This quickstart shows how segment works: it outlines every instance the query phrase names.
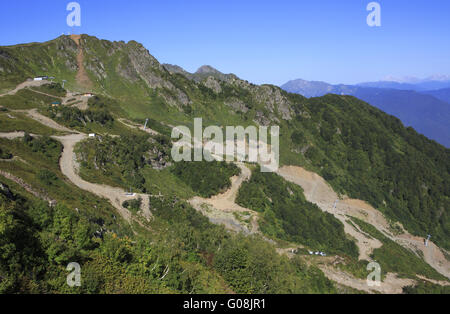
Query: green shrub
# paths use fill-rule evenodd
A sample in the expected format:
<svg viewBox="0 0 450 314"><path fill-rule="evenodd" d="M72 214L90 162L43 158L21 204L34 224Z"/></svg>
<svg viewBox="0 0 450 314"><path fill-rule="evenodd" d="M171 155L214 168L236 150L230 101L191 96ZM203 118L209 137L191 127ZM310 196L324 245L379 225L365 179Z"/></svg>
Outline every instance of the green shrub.
<svg viewBox="0 0 450 314"><path fill-rule="evenodd" d="M3 151L1 147L0 149L0 159L10 159L14 156L9 152L4 150Z"/></svg>
<svg viewBox="0 0 450 314"><path fill-rule="evenodd" d="M57 83L50 83L52 84L47 84L37 87L33 87L30 89L35 90L44 93L59 97L65 97L67 93L65 89L63 88L62 88L61 84Z"/></svg>
<svg viewBox="0 0 450 314"><path fill-rule="evenodd" d="M197 162L187 162L183 161L181 162L177 162L171 170L173 174L180 178L184 182L192 188L192 190L204 197L209 197L218 194L231 186L230 178L240 174L240 169L235 165L231 163L221 162L216 161L210 162L205 161Z"/></svg>
<svg viewBox="0 0 450 314"><path fill-rule="evenodd" d="M38 171L37 177L42 183L48 186L54 185L56 182L58 178L54 173L45 169Z"/></svg>
<svg viewBox="0 0 450 314"><path fill-rule="evenodd" d="M138 199L128 200L123 202L122 206L128 209L134 213L136 213L140 210L142 202L142 198L140 196Z"/></svg>

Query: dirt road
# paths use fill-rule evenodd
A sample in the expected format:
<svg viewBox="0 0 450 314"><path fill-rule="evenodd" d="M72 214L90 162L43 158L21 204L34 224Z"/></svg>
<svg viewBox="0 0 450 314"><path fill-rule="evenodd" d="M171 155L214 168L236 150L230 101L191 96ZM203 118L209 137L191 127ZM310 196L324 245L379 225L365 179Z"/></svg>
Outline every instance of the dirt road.
<svg viewBox="0 0 450 314"><path fill-rule="evenodd" d="M335 203L340 198L323 178L316 174L308 171L300 167L286 166L279 169L278 174L287 180L301 186L304 190L305 196L307 200L318 205L324 211L331 213L344 224L345 232L351 236L355 237L360 253L359 259L371 260L369 256L372 250L381 246L381 242L375 239L371 239L362 232L359 228L355 228L346 221L348 216L359 218L371 224L381 232L392 240L409 249L422 251L425 261L437 271L448 278L450 278L450 264L446 259L440 248L430 241L428 247L424 247L423 238L415 237L406 232L401 235L394 235L391 230L390 225L381 213L364 201L360 200L346 198Z"/></svg>
<svg viewBox="0 0 450 314"><path fill-rule="evenodd" d="M87 138L86 134L73 134L68 136L58 137L53 137L62 143L64 147L60 162L61 171L73 184L82 189L95 194L101 197L105 197L118 209L120 213L126 220L130 221L130 212L121 206L124 199L125 193L123 190L117 189L110 187L95 184L85 181L78 176L77 169L79 168L75 157L74 148L77 143ZM123 196L122 200L118 197L119 195Z"/></svg>
<svg viewBox="0 0 450 314"><path fill-rule="evenodd" d="M231 187L223 193L209 198L195 197L189 200L189 203L195 208L200 211L214 223L219 224L223 224L227 228L231 230L248 234L259 233L258 221L258 214L252 210L242 207L236 203L237 195L240 187L243 182L250 179L251 175L251 171L242 163L235 163L241 170L240 176L231 177ZM236 216L243 218L240 221ZM243 222L243 220L250 221L247 223Z"/></svg>
<svg viewBox="0 0 450 314"><path fill-rule="evenodd" d="M288 181L292 182L299 185L304 189L304 193L307 200L319 206L324 211L333 214L337 219L343 223L345 232L356 239L356 243L359 249L359 260L371 260L370 255L375 248L381 247L382 243L379 241L370 237L356 229L352 225L347 222L348 218L344 215L349 214L341 210L341 206L339 203L335 204L339 197L325 181L325 180L315 173L309 172L300 167L286 166L278 169L278 174Z"/></svg>
<svg viewBox="0 0 450 314"><path fill-rule="evenodd" d="M424 239L419 237L414 236L408 233L406 233L401 235L394 237L394 240L400 244L413 250L419 250L423 253L423 257L426 262L440 273L446 277L450 279L450 264L445 257L441 249L436 245L429 240L427 248L424 244Z"/></svg>
<svg viewBox="0 0 450 314"><path fill-rule="evenodd" d="M318 266L324 273L328 278L343 285L351 287L355 289L369 293L373 293L377 292L387 294L398 294L402 293L402 289L406 286L410 286L415 284L415 280L402 278L398 278L395 274L391 273L387 273L386 276L382 282L380 282L380 286L374 286L370 287L367 283L367 280L355 278L349 275L334 268L326 266Z"/></svg>
<svg viewBox="0 0 450 314"><path fill-rule="evenodd" d="M148 127L144 128L144 126L142 125L137 124L122 118L119 118L118 121L128 127L133 128L137 128L152 135L159 135L160 133Z"/></svg>
<svg viewBox="0 0 450 314"><path fill-rule="evenodd" d="M124 190L104 185L90 183L81 179L77 173L78 165L76 161L76 157L74 151L74 146L88 136L60 125L51 119L38 113L36 109L29 110L21 111L27 113L30 117L44 125L59 131L73 133L75 134L64 136L53 136L53 138L61 142L64 147L60 162L60 167L63 174L68 177L71 182L80 188L104 198L108 199L124 218L129 221L131 217L130 211L122 207L122 203L126 200L128 200L141 197L143 201L141 208L142 213L145 218L150 219L151 215L149 208L149 195L137 194L133 196L128 196ZM24 136L24 132L12 132L10 133L0 133L0 138L12 139L19 138Z"/></svg>
<svg viewBox="0 0 450 314"><path fill-rule="evenodd" d="M83 111L88 109L88 103L90 96L84 96L83 94L68 92L66 96L62 100L62 105L65 105L75 107Z"/></svg>
<svg viewBox="0 0 450 314"><path fill-rule="evenodd" d="M231 181L231 186L228 190L221 194L213 196L209 199L206 200L206 202L212 205L216 208L225 211L240 211L242 212L249 211L249 209L244 208L236 204L236 200L239 190L239 189L243 182L249 180L251 176L251 170L242 163L235 163L240 168L241 172L239 176L234 176L230 179Z"/></svg>
<svg viewBox="0 0 450 314"><path fill-rule="evenodd" d="M0 138L8 139L9 140L13 140L17 138L23 138L25 134L25 132L11 132L7 133L0 133Z"/></svg>
<svg viewBox="0 0 450 314"><path fill-rule="evenodd" d="M62 97L53 95L32 89L29 87L37 87L48 84L52 82L44 80L45 81L26 81L18 85L15 89L8 92L0 95L0 97L10 95L15 95L19 91L23 89L29 88L32 92L44 95L50 97L54 98L61 99L61 103L64 105L70 105L68 101L71 100L73 101L69 102L75 104L72 106L79 108L80 110L84 110L88 109L88 100L90 97L79 94L75 94L70 92L67 93L66 97Z"/></svg>
<svg viewBox="0 0 450 314"><path fill-rule="evenodd" d="M33 87L38 87L46 84L50 84L52 82L46 81L33 81L29 80L31 81L26 81L20 84L14 89L6 93L2 94L0 94L0 97L10 95L14 95L19 91L26 88ZM54 97L56 96L49 95L48 96ZM32 90L35 92L38 92L36 91Z"/></svg>
<svg viewBox="0 0 450 314"><path fill-rule="evenodd" d="M29 110L14 110L14 112L25 113L29 117L40 123L58 131L72 133L80 133L78 132L70 129L59 124L53 120L41 114L36 110L38 109L33 109Z"/></svg>
<svg viewBox="0 0 450 314"><path fill-rule="evenodd" d="M141 212L145 218L150 219L151 215L149 208L149 196L142 194L136 194L132 196L126 195L125 191L121 189L97 184L90 183L81 179L76 170L78 167L74 150L74 146L80 141L86 138L86 135L63 126L51 119L41 114L35 109L29 110L16 110L16 112L26 113L31 118L42 124L59 131L63 132L74 133L66 136L54 136L53 138L61 142L64 147L62 156L60 160L60 165L62 173L68 177L70 181L80 188L95 194L101 197L108 199L112 204L127 221L130 221L131 215L129 211L121 206L124 201L140 197L142 198ZM20 90L26 88L40 86L51 83L47 81L27 81L20 84L13 90L0 96L13 95ZM80 83L86 85L86 76L82 60L82 50L80 47L79 58L79 72L76 78L80 79ZM4 138L12 140L24 136L25 132L12 132L10 133L0 133L0 138ZM73 39L79 44L79 36L74 35ZM69 95L62 101L66 101L74 95ZM87 106L87 99L82 98L85 102L85 106ZM47 95L45 93L34 91L35 92Z"/></svg>
<svg viewBox="0 0 450 314"><path fill-rule="evenodd" d="M122 189L109 186L91 183L84 180L78 175L79 166L76 160L76 155L74 151L74 148L77 143L87 138L86 134L72 134L65 136L55 136L52 138L56 139L62 143L64 147L60 162L61 172L74 184L78 187L86 191L88 191L100 197L108 199L111 203L127 221L130 221L131 215L129 211L125 208L122 205L124 201L134 199L141 197L143 201L141 208L144 216L148 219L152 216L149 209L149 199L148 195L141 194L129 195Z"/></svg>

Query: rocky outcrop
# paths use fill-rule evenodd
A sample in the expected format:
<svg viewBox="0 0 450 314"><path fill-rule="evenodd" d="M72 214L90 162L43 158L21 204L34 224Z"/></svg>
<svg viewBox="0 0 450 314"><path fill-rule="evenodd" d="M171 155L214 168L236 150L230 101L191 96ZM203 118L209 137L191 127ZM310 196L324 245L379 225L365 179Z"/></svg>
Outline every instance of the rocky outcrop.
<svg viewBox="0 0 450 314"><path fill-rule="evenodd" d="M202 84L208 88L209 88L215 92L217 94L223 91L220 84L218 80L211 76L209 76Z"/></svg>
<svg viewBox="0 0 450 314"><path fill-rule="evenodd" d="M227 100L225 101L225 105L229 106L235 110L235 111L239 111L245 113L247 113L249 109L248 108L245 103L241 100L236 98L231 98L233 99Z"/></svg>

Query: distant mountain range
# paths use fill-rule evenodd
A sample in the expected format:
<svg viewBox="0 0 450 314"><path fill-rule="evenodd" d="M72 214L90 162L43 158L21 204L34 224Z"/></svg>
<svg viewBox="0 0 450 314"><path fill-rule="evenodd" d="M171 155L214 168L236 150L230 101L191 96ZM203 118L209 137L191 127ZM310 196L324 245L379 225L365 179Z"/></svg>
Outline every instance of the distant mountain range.
<svg viewBox="0 0 450 314"><path fill-rule="evenodd" d="M448 103L450 103L450 88L443 88L445 89L434 90L423 92L423 93L431 95L439 99Z"/></svg>
<svg viewBox="0 0 450 314"><path fill-rule="evenodd" d="M388 81L370 82L353 85L346 85L342 84L334 85L318 81L309 81L298 79L288 82L280 87L287 91L300 94L306 97L318 97L327 94L351 95L361 99L391 115L398 117L405 125L410 126L431 139L435 140L446 147L450 147L450 80L428 80L411 83Z"/></svg>
<svg viewBox="0 0 450 314"><path fill-rule="evenodd" d="M357 84L357 86L368 87L381 88L419 91L419 92L426 91L450 88L450 79L439 80L434 79L430 80L422 80L413 82L384 81L372 82L368 82Z"/></svg>

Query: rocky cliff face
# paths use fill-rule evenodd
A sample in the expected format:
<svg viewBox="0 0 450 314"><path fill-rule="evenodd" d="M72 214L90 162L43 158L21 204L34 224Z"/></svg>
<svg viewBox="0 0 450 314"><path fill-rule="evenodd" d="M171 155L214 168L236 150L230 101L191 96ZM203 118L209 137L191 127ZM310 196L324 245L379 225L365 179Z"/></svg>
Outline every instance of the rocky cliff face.
<svg viewBox="0 0 450 314"><path fill-rule="evenodd" d="M291 120L294 112L293 104L280 88L268 85L258 86L240 79L233 74L224 74L210 66L202 66L194 73L190 73L177 66L160 64L142 44L132 41L127 43L121 42L109 42L85 35L82 35L82 44L85 50L85 67L97 83L99 89L104 90L113 95L117 93L117 97L123 97L130 93L130 85L132 85L131 90L140 89L137 93L145 95L156 91L158 95L165 101L167 105L183 111L188 107L201 103L205 101L204 92L201 87L205 88L222 100L223 104L227 105L235 112L248 112L248 106L254 107L258 116L265 117L264 122L260 119L254 119L258 123L268 124L281 120ZM238 103L235 98L242 98L242 94L249 96L245 99L240 99ZM110 87L113 83L117 86L113 91Z"/></svg>
<svg viewBox="0 0 450 314"><path fill-rule="evenodd" d="M67 80L69 88L76 90L78 84L76 75L82 63L92 84L93 93L102 93L126 102L145 103L156 95L168 106L183 112L192 106L209 106L209 94L213 94L215 103L219 102L234 112L247 112L250 108L254 109L255 122L262 124L292 119L294 105L280 88L268 85L258 86L240 79L233 74L224 74L210 66L202 66L194 73L190 73L177 66L160 64L143 45L135 41L128 42L118 41L111 42L86 35L80 35L79 45L67 35L48 42L0 48L0 86L11 87L34 75L48 75ZM80 62L79 49L82 49L82 59Z"/></svg>

